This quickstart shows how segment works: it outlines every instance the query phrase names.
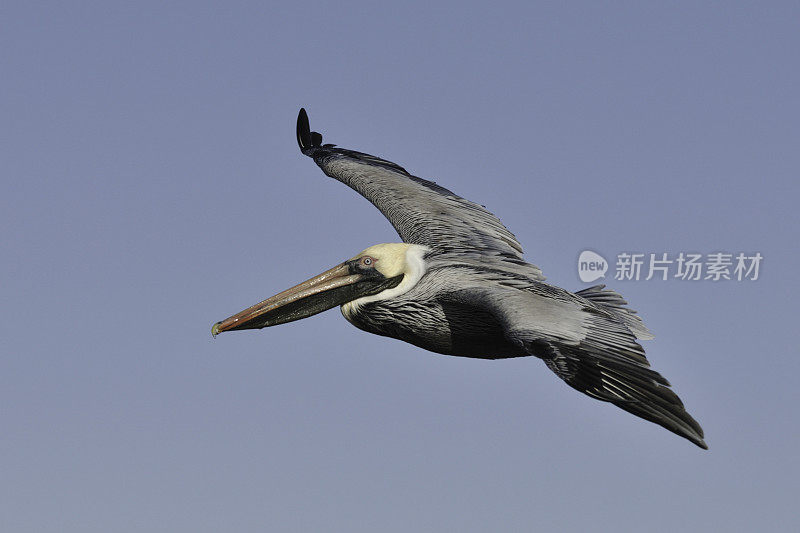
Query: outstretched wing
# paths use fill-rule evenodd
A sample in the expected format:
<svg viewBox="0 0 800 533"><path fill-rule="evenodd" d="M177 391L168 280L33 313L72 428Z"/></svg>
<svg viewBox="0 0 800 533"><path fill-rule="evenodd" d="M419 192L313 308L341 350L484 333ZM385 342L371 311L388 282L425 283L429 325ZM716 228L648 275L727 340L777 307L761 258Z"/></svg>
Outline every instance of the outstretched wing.
<svg viewBox="0 0 800 533"><path fill-rule="evenodd" d="M621 296L598 286L576 294L542 283L535 283L525 290L471 290L471 301L478 302L493 313L503 327L506 337L525 352L543 359L548 368L573 388L593 398L611 403L637 416L655 423L689 440L702 448L706 448L701 427L685 409L680 399L670 388L669 382L651 367L636 338L653 338L632 310L626 308Z"/></svg>
<svg viewBox="0 0 800 533"><path fill-rule="evenodd" d="M311 131L305 109L300 109L297 123L297 140L303 154L313 158L325 174L346 184L374 204L390 222L404 242L429 246L435 254L455 253L478 260L506 263L512 270L534 280L544 280L539 268L526 262L522 258L522 247L513 234L491 213L482 206L467 200L433 182L412 175L399 165L372 155L336 147L331 144L322 144L322 135Z"/></svg>

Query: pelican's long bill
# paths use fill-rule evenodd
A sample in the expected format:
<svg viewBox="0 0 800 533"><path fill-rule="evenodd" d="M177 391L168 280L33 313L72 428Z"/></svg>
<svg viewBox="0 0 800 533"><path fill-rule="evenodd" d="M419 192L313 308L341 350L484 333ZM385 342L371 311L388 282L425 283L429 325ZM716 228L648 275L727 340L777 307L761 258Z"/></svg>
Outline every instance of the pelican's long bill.
<svg viewBox="0 0 800 533"><path fill-rule="evenodd" d="M213 325L212 336L227 331L263 328L302 319L364 296L375 294L398 284L403 277L387 278L375 270L367 271L359 271L357 261L351 260L340 264L308 280L267 299Z"/></svg>

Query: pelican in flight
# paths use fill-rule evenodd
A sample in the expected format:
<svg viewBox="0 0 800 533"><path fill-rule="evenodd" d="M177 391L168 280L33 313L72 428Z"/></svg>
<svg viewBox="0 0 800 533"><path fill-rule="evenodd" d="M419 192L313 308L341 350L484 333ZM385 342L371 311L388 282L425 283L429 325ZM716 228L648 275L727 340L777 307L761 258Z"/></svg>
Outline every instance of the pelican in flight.
<svg viewBox="0 0 800 533"><path fill-rule="evenodd" d="M652 370L637 339L654 338L620 294L599 285L573 292L545 283L540 268L524 260L521 244L495 215L432 181L416 177L397 164L375 156L322 143L322 135L311 131L305 109L300 110L297 122L297 140L302 154L312 158L325 174L345 184L370 201L390 222L404 242L374 245L325 272L212 325L213 336L226 331L263 328L302 319L340 305L345 319L364 331L401 340L436 353L474 358L497 359L534 355L569 386L593 398L613 404L637 416L660 425L706 450L702 428L688 413L664 376Z"/></svg>

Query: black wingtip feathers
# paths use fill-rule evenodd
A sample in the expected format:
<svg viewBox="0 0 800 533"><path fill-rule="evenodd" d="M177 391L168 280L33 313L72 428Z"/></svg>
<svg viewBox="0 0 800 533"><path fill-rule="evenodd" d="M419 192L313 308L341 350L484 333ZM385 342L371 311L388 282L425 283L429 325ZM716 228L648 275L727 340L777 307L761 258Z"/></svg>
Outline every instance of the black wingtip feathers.
<svg viewBox="0 0 800 533"><path fill-rule="evenodd" d="M321 146L322 139L322 135L316 132L311 132L308 116L304 108L301 108L298 115L297 122L297 139L301 152L306 155L312 155L314 149Z"/></svg>
<svg viewBox="0 0 800 533"><path fill-rule="evenodd" d="M304 108L301 108L298 115L297 122L297 128L296 132L298 144L302 153L306 151L305 150L311 147L311 140L309 120L306 112Z"/></svg>

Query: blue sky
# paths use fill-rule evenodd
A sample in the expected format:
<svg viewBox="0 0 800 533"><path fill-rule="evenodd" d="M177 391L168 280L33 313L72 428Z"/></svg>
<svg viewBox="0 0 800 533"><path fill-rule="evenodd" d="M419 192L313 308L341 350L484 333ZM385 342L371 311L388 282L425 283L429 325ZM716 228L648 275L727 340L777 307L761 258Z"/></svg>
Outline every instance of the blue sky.
<svg viewBox="0 0 800 533"><path fill-rule="evenodd" d="M797 67L799 9L795 3L432 3L216 3L8 3L0 11L0 118L2 285L0 379L0 528L5 531L299 531L678 530L795 530L800 430L796 328L800 77ZM654 425L570 390L537 360L478 361L439 356L352 328L335 309L295 324L210 338L210 324L397 234L370 204L324 174L297 150L293 126L301 105L328 142L380 155L490 208L513 231L552 283L577 291L576 257L585 248L601 252L760 252L765 259L757 282L610 281L642 315L657 338L644 344L653 366L666 376L707 433L708 453Z"/></svg>

